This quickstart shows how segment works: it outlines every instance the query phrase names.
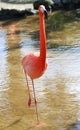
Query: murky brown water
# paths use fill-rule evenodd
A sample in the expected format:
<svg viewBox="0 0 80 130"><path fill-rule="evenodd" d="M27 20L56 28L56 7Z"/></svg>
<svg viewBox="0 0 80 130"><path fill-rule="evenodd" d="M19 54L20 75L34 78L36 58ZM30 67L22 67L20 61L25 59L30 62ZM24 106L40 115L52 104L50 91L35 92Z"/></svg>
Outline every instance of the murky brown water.
<svg viewBox="0 0 80 130"><path fill-rule="evenodd" d="M80 119L80 23L74 23L73 26L67 25L67 37L65 31L66 30L61 30L61 40L64 40L64 37L62 37L62 32L67 40L67 38L70 43L70 39L74 39L73 43L76 43L76 45L70 48L69 46L63 46L56 48L51 49L47 49L47 56L49 64L46 73L39 79L35 80L35 85L38 102L38 108L40 121L46 123L46 126L36 127L36 119L34 101L32 104L31 108L29 109L27 105L28 96L26 88L26 83L24 75L21 64L21 60L24 55L30 52L39 50L39 46L35 46L38 44L38 41L31 39L31 37L28 32L30 25L26 25L27 19L22 20L14 22L9 22L9 21L3 24L4 25L0 27L0 130L68 130L68 126L73 123ZM72 29L70 34L68 36L68 30ZM32 87L31 87L32 97L33 97ZM56 35L56 32L54 32L54 35ZM31 86L31 82L30 81L30 86ZM75 33L74 35L74 31L75 29ZM59 31L59 35L60 37L60 33Z"/></svg>

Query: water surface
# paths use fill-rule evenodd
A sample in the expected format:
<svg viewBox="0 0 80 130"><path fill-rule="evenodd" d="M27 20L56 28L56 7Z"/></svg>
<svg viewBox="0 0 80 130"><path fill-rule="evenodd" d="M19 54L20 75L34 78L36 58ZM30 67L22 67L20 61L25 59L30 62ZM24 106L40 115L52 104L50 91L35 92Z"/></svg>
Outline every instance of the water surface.
<svg viewBox="0 0 80 130"><path fill-rule="evenodd" d="M74 23L73 22L71 27L68 23L66 28L60 32L54 32L54 35L56 35L56 41L58 36L64 42L65 38L67 43L67 41L72 42L72 38L73 40L74 45L70 47L68 46L60 46L57 48L47 49L48 68L43 76L35 81L35 86L38 103L39 118L41 122L43 122L47 125L40 127L36 127L36 118L35 111L34 100L32 101L32 105L31 108L28 108L27 103L28 97L25 78L21 64L21 60L24 55L28 53L33 51L38 52L39 50L39 41L35 39L31 39L34 34L35 33L29 33L30 27L30 23L26 24L29 19L19 20L21 21L12 22L0 23L0 78L0 130L55 130L67 130L69 125L75 122L80 119L80 23L78 22ZM32 99L33 99L33 94L30 78L29 81L31 91ZM62 37L62 32L64 35L64 37ZM70 30L71 28L71 32L70 34ZM74 35L74 31L75 29L75 33ZM67 32L67 36L66 34L65 32ZM33 31L32 29L31 32ZM61 37L60 35L61 32Z"/></svg>

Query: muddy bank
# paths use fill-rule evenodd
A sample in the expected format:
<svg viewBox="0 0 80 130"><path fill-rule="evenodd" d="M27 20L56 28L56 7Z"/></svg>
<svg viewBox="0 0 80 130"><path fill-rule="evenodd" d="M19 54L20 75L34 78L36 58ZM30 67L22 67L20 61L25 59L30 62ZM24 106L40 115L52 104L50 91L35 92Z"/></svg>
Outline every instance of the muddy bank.
<svg viewBox="0 0 80 130"><path fill-rule="evenodd" d="M35 14L35 10L34 12L32 3L26 3L28 4L21 3L23 4L16 4L14 1L14 4L10 3L8 3L0 2L0 20L5 20L17 18L21 18L31 15Z"/></svg>
<svg viewBox="0 0 80 130"><path fill-rule="evenodd" d="M36 14L37 12L33 10L29 9L22 10L10 9L1 9L0 14L0 20L5 20L17 18L24 18L28 16Z"/></svg>

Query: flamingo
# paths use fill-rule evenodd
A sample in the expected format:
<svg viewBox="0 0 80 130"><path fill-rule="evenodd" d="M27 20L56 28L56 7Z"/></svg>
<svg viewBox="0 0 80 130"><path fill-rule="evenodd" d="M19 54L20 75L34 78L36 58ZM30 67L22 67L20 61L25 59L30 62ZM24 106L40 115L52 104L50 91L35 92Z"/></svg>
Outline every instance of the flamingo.
<svg viewBox="0 0 80 130"><path fill-rule="evenodd" d="M22 62L23 69L25 74L27 84L28 92L29 99L28 100L28 105L30 108L31 104L31 97L29 85L28 80L28 76L29 76L32 82L34 96L35 110L36 108L37 123L39 124L38 112L37 103L35 91L34 84L34 79L38 78L42 76L47 67L46 54L46 35L45 30L44 15L46 19L48 15L48 14L45 7L46 6L40 5L38 10L40 23L40 50L39 54L37 53L38 54L34 53L31 53L23 57Z"/></svg>

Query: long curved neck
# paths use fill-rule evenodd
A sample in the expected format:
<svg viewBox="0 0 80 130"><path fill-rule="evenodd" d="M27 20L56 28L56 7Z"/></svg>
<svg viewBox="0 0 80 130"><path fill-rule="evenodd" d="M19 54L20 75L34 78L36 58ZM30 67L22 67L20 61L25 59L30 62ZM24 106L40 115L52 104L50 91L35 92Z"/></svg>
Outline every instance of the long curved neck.
<svg viewBox="0 0 80 130"><path fill-rule="evenodd" d="M43 15L39 15L40 21L40 58L43 63L45 63L46 57L46 39L45 28L44 17L44 13Z"/></svg>

